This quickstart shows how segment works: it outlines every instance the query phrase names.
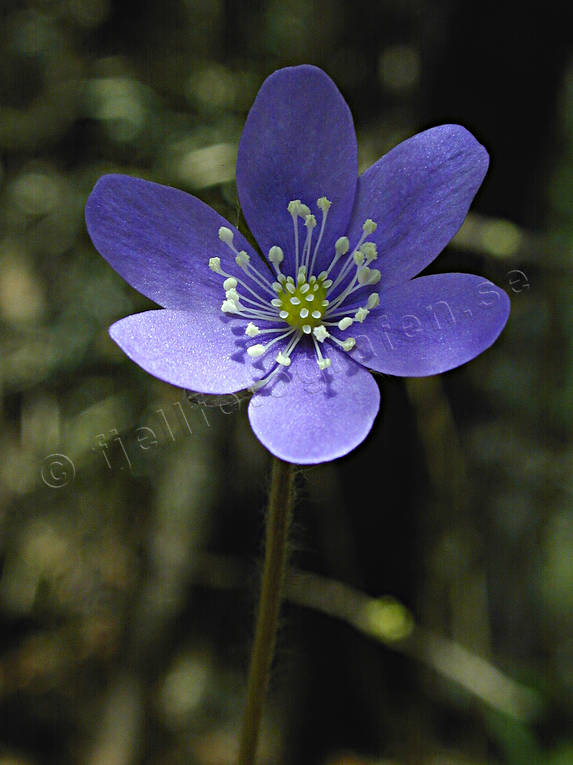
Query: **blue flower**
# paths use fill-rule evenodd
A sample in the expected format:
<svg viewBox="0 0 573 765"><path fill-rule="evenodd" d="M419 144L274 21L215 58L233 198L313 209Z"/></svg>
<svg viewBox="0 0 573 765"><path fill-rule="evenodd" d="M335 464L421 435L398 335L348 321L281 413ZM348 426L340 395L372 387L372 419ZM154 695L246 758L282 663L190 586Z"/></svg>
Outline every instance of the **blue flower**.
<svg viewBox="0 0 573 765"><path fill-rule="evenodd" d="M124 279L163 308L125 317L110 328L111 336L131 359L153 375L176 386L212 395L250 390L249 417L254 433L275 456L298 465L325 462L348 453L366 438L379 408L379 389L369 370L400 376L426 376L449 370L476 357L496 340L510 315L507 294L482 277L460 273L416 277L441 251L459 229L488 168L488 153L465 128L453 124L432 128L404 141L358 177L356 137L349 108L331 79L318 68L306 65L278 70L264 82L249 113L240 142L237 165L237 189L244 216L263 254L259 254L236 228L201 201L185 192L127 176L109 175L99 179L86 205L88 231L97 249Z"/></svg>

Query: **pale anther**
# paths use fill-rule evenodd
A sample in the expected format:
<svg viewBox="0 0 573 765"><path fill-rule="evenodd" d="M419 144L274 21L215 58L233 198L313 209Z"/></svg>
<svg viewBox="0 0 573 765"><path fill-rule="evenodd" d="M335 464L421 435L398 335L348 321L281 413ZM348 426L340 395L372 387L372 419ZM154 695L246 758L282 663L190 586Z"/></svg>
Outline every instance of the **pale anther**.
<svg viewBox="0 0 573 765"><path fill-rule="evenodd" d="M332 204L333 203L326 198L325 196L321 197L317 200L317 205L322 212L325 213L329 210Z"/></svg>
<svg viewBox="0 0 573 765"><path fill-rule="evenodd" d="M247 252L245 251L240 251L237 255L235 259L236 263L241 267L245 266L250 262L250 258Z"/></svg>
<svg viewBox="0 0 573 765"><path fill-rule="evenodd" d="M218 257L213 257L209 259L209 268L216 273L223 275L222 272L220 262L220 258Z"/></svg>
<svg viewBox="0 0 573 765"><path fill-rule="evenodd" d="M268 255L268 259L273 265L277 265L282 262L284 258L284 254L282 250L279 246L275 245L270 248Z"/></svg>
<svg viewBox="0 0 573 765"><path fill-rule="evenodd" d="M377 227L377 225L373 220L369 219L367 219L364 223L362 228L365 233L368 234L374 233Z"/></svg>
<svg viewBox="0 0 573 765"><path fill-rule="evenodd" d="M345 317L339 321L338 324L338 328L342 331L343 331L349 328L353 323L353 319L349 317Z"/></svg>
<svg viewBox="0 0 573 765"><path fill-rule="evenodd" d="M362 266L364 262L365 258L364 254L363 253L359 251L355 251L353 254L353 259L354 263L358 266Z"/></svg>
<svg viewBox="0 0 573 765"><path fill-rule="evenodd" d="M378 306L380 302L380 298L378 293L373 293L368 297L367 306L368 309L372 309Z"/></svg>
<svg viewBox="0 0 573 765"><path fill-rule="evenodd" d="M260 333L260 329L252 322L249 322L245 330L245 334L250 337L252 338L256 336Z"/></svg>
<svg viewBox="0 0 573 765"><path fill-rule="evenodd" d="M257 345L250 346L247 350L248 355L252 357L252 358L256 358L264 354L265 350L265 346L261 344L255 344Z"/></svg>
<svg viewBox="0 0 573 765"><path fill-rule="evenodd" d="M237 280L233 277L228 277L223 283L223 287L226 291L232 289L236 288L237 284Z"/></svg>
<svg viewBox="0 0 573 765"><path fill-rule="evenodd" d="M232 231L227 227L221 226L218 231L218 235L220 240L229 245L232 244L234 235Z"/></svg>
<svg viewBox="0 0 573 765"><path fill-rule="evenodd" d="M346 236L342 236L336 241L335 246L335 250L338 255L342 255L347 253L349 249L349 240Z"/></svg>
<svg viewBox="0 0 573 765"><path fill-rule="evenodd" d="M316 339L320 342L324 342L325 339L330 336L330 334L323 325L319 325L313 329L313 334Z"/></svg>
<svg viewBox="0 0 573 765"><path fill-rule="evenodd" d="M360 249L363 254L368 264L377 258L377 248L375 244L371 242L366 242L361 245Z"/></svg>
<svg viewBox="0 0 573 765"><path fill-rule="evenodd" d="M317 224L315 216L311 214L307 214L305 218L304 225L308 228L312 228L316 227Z"/></svg>
<svg viewBox="0 0 573 765"><path fill-rule="evenodd" d="M355 320L361 323L364 321L367 316L369 312L366 308L361 307L356 311L355 316Z"/></svg>
<svg viewBox="0 0 573 765"><path fill-rule="evenodd" d="M323 370L327 369L331 364L331 360L328 358L320 358L322 359L317 359L317 362L320 369Z"/></svg>
<svg viewBox="0 0 573 765"><path fill-rule="evenodd" d="M284 366L288 366L291 364L291 360L289 356L287 356L281 352L279 352L275 358L276 362Z"/></svg>

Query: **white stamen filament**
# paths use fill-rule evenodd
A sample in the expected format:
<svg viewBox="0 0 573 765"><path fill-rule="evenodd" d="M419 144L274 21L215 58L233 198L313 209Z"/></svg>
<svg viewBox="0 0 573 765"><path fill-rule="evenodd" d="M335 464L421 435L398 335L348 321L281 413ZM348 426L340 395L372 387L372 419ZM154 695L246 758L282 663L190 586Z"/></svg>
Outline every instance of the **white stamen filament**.
<svg viewBox="0 0 573 765"><path fill-rule="evenodd" d="M309 207L299 200L292 200L287 208L293 222L294 236L294 271L288 275L280 271L285 259L284 251L277 245L270 246L266 263L270 270L271 278L253 262L248 253L235 247L233 229L221 225L218 231L219 238L234 254L235 263L252 285L235 275L224 272L220 257L209 258L209 268L222 277L225 299L221 306L221 311L249 320L243 332L250 339L265 335L273 337L266 343L253 343L245 350L252 359L265 355L275 344L288 339L287 345L275 355L275 365L267 375L249 388L253 392L269 382L281 369L291 364L291 355L300 340L306 335L312 339L319 368L325 371L331 364L331 359L322 354L321 347L325 342L331 342L345 352L351 351L356 345L355 337L337 338L328 329L333 327L344 333L356 322L362 323L380 303L379 293L371 292L363 305L344 306L350 295L377 283L381 277L380 271L369 266L378 256L376 244L365 240L376 230L377 224L370 219L365 220L358 243L352 249L346 236L339 237L334 244L334 255L328 268L313 274L325 233L331 202L325 197L320 197L315 204L322 214L320 229L313 245L313 234L318 222ZM299 237L299 218L303 219L306 235L301 249ZM338 295L331 296L338 287ZM268 323L281 325L268 327Z"/></svg>
<svg viewBox="0 0 573 765"><path fill-rule="evenodd" d="M322 212L322 217L321 226L317 241L314 248L312 259L307 272L312 273L318 252L323 236L325 228L327 216L332 203L325 197L322 197L317 200L317 205Z"/></svg>

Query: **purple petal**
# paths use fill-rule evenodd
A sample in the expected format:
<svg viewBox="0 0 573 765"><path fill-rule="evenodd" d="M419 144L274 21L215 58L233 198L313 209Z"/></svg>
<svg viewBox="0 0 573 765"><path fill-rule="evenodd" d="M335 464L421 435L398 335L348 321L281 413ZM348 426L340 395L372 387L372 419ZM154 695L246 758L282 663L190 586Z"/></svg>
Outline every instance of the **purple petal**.
<svg viewBox="0 0 573 765"><path fill-rule="evenodd" d="M314 464L332 460L348 453L363 441L369 432L379 408L380 398L378 387L372 375L342 352L325 343L321 351L332 360L330 368L322 372L318 367L314 350L311 345L302 340L293 353L291 365L253 396L249 406L249 419L254 432L268 450L281 459L297 464Z"/></svg>
<svg viewBox="0 0 573 765"><path fill-rule="evenodd" d="M370 218L378 223L378 229L367 240L377 243L379 256L375 265L381 272L383 285L388 286L408 280L419 273L438 255L459 229L463 222L473 198L486 174L489 160L487 152L465 128L455 125L443 125L425 131L401 143L362 174L358 182L355 205L348 235L352 246L361 237L364 219Z"/></svg>
<svg viewBox="0 0 573 765"><path fill-rule="evenodd" d="M238 151L237 172L237 187L241 206L250 229L265 254L272 245L279 245L285 253L285 266L294 263L294 241L292 219L286 208L290 200L299 199L310 207L317 219L316 239L322 216L316 206L317 199L325 195L332 203L320 251L328 262L334 253L334 241L345 232L353 204L357 178L357 148L352 116L346 103L333 82L324 72L314 66L304 65L279 70L267 78L260 90L246 120ZM301 224L301 238L307 233Z"/></svg>
<svg viewBox="0 0 573 765"><path fill-rule="evenodd" d="M105 175L98 181L88 200L86 207L86 220L89 233L96 248L118 273L133 287L162 306L174 309L187 308L207 298L219 307L223 296L222 279L208 268L209 257L220 257L223 269L236 271L232 252L218 237L219 226L226 226L234 232L236 249L243 249L260 262L259 258L237 230L215 211L191 195L176 189L139 179L121 175Z"/></svg>
<svg viewBox="0 0 573 765"><path fill-rule="evenodd" d="M212 309L192 311L154 310L129 316L110 326L110 335L126 354L147 372L172 385L203 393L218 394L230 393L247 388L254 380L259 379L274 365L271 353L264 361L260 359L253 361L245 352L244 322L224 316L217 306Z"/></svg>
<svg viewBox="0 0 573 765"><path fill-rule="evenodd" d="M510 302L505 292L495 285L479 276L457 273L449 273L422 277L394 287L382 293L380 306L367 317L360 332L357 328L353 333L358 343L351 356L370 369L398 376L426 376L440 373L458 366L472 359L484 351L497 339L509 316Z"/></svg>

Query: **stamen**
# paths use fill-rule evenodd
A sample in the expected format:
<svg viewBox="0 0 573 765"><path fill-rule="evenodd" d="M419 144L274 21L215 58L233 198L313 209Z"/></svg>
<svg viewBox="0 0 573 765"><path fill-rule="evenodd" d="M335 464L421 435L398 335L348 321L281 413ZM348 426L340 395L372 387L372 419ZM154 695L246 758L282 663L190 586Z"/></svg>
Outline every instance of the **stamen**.
<svg viewBox="0 0 573 765"><path fill-rule="evenodd" d="M366 260L367 265L378 257L376 244L372 242L364 242L361 247L360 250L363 254Z"/></svg>
<svg viewBox="0 0 573 765"><path fill-rule="evenodd" d="M346 236L342 236L336 241L335 246L335 255L328 268L326 274L328 275L332 269L337 263L343 255L347 254L349 247L349 241Z"/></svg>
<svg viewBox="0 0 573 765"><path fill-rule="evenodd" d="M300 332L297 332L293 338L289 342L284 351L279 353L277 357L277 365L266 377L258 381L248 388L249 390L254 393L269 382L282 368L282 366L287 366L283 360L288 359L290 365L290 356L301 338ZM279 356L283 361L278 361Z"/></svg>
<svg viewBox="0 0 573 765"><path fill-rule="evenodd" d="M224 300L221 304L221 310L225 313L234 313L238 314L240 312L238 306L232 301L228 300Z"/></svg>
<svg viewBox="0 0 573 765"><path fill-rule="evenodd" d="M368 298L367 304L367 308L371 310L372 309L376 307L380 304L380 298L378 293L372 293Z"/></svg>
<svg viewBox="0 0 573 765"><path fill-rule="evenodd" d="M361 253L363 252L358 250L353 253L353 259L354 263L358 266L362 266L364 262L365 258L363 253Z"/></svg>
<svg viewBox="0 0 573 765"><path fill-rule="evenodd" d="M213 257L209 259L209 268L216 273L220 275L225 275L221 268L220 259L219 257Z"/></svg>
<svg viewBox="0 0 573 765"><path fill-rule="evenodd" d="M284 260L284 254L282 249L279 246L275 245L270 248L268 255L268 259L274 267L277 274L281 273L280 267L280 263Z"/></svg>
<svg viewBox="0 0 573 765"><path fill-rule="evenodd" d="M353 252L360 251L367 236L375 231L378 225L371 219L367 219L362 226L363 232ZM352 265L353 259L347 259L347 261L341 269L334 282L334 286L337 286L347 275Z"/></svg>
<svg viewBox="0 0 573 765"><path fill-rule="evenodd" d="M251 322L250 321L245 330L245 334L250 337L253 338L260 334L261 330L253 323Z"/></svg>
<svg viewBox="0 0 573 765"><path fill-rule="evenodd" d="M281 352L279 352L275 358L276 362L284 366L288 366L292 363L290 357Z"/></svg>
<svg viewBox="0 0 573 765"><path fill-rule="evenodd" d="M309 213L305 218L304 224L307 229L307 233L305 241L303 248L302 259L302 265L306 268L308 264L310 256L310 252L312 235L313 231L317 224L315 216Z"/></svg>
<svg viewBox="0 0 573 765"><path fill-rule="evenodd" d="M322 213L322 217L321 226L318 238L314 248L312 259L309 268L309 272L313 271L314 266L319 248L322 240L329 210L332 204L324 195L317 200L317 205Z"/></svg>
<svg viewBox="0 0 573 765"><path fill-rule="evenodd" d="M323 325L319 325L313 329L313 335L318 341L322 343L326 338L330 337L330 334Z"/></svg>
<svg viewBox="0 0 573 765"><path fill-rule="evenodd" d="M227 227L221 226L218 231L219 239L228 245L232 245L234 236L232 230Z"/></svg>
<svg viewBox="0 0 573 765"><path fill-rule="evenodd" d="M292 218L294 229L295 257L295 270L298 271L299 261L299 248L298 225L298 219L299 209L301 204L300 200L293 200L289 202L287 208Z"/></svg>
<svg viewBox="0 0 573 765"><path fill-rule="evenodd" d="M333 336L329 336L329 340L330 340L347 352L351 350L355 347L356 343L355 338L351 337L341 341Z"/></svg>
<svg viewBox="0 0 573 765"><path fill-rule="evenodd" d="M313 341L315 349L317 356L317 362L320 369L323 370L327 369L331 364L331 360L327 358L323 357L322 353L317 340L313 337Z"/></svg>

